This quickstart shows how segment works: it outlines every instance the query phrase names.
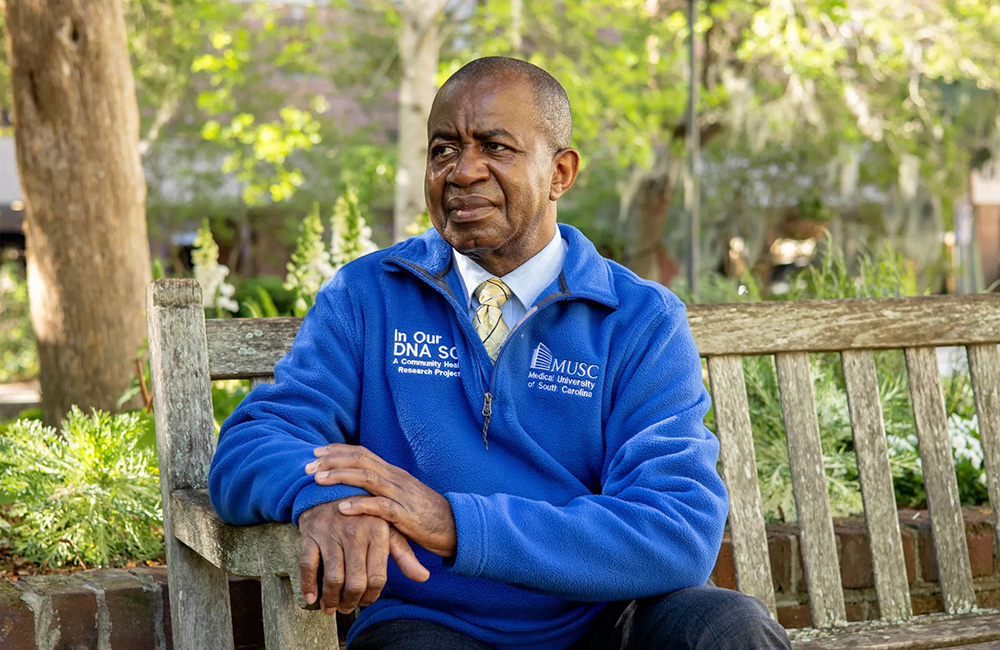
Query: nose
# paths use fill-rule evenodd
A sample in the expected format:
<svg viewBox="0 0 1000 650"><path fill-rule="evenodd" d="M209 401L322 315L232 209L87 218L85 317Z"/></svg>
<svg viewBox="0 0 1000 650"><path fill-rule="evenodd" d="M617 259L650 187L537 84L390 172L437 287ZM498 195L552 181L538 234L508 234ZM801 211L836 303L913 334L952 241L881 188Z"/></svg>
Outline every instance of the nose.
<svg viewBox="0 0 1000 650"><path fill-rule="evenodd" d="M480 181L487 180L490 176L490 172L487 166L483 154L475 147L463 147L459 155L447 177L447 182L460 186L468 186Z"/></svg>

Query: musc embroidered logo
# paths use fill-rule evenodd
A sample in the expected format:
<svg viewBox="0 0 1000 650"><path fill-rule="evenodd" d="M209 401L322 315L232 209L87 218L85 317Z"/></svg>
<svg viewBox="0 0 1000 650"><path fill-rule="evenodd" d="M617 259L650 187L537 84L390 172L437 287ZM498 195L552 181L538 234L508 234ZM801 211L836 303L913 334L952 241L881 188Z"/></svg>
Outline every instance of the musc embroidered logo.
<svg viewBox="0 0 1000 650"><path fill-rule="evenodd" d="M540 342L533 352L530 365L530 369L582 377L586 377L590 379L598 379L600 368L597 364L588 364L577 361L556 359L549 348Z"/></svg>
<svg viewBox="0 0 1000 650"><path fill-rule="evenodd" d="M601 366L578 361L557 358L547 346L540 342L534 350L531 356L528 375L528 388L554 393L590 398L596 385L595 381L599 376Z"/></svg>

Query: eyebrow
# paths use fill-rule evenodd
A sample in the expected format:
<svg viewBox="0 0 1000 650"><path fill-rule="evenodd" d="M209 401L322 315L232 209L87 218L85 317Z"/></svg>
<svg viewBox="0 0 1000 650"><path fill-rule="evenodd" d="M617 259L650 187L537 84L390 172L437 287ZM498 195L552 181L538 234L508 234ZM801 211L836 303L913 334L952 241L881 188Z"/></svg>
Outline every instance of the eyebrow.
<svg viewBox="0 0 1000 650"><path fill-rule="evenodd" d="M473 135L478 140L488 140L500 137L508 139L515 143L519 143L518 139L507 130L500 128L495 128L482 131L476 131ZM431 135L430 141L441 140L457 140L458 136L455 132L437 131Z"/></svg>

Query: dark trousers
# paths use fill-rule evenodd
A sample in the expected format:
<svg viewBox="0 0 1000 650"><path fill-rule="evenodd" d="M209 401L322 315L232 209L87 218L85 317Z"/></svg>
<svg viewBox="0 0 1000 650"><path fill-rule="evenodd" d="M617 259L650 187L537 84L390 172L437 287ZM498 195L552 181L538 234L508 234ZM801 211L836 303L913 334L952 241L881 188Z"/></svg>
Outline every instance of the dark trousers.
<svg viewBox="0 0 1000 650"><path fill-rule="evenodd" d="M707 586L679 590L662 596L623 603L612 603L596 618L592 628L571 650L708 650L790 649L790 642L783 628L769 617L766 609L760 601L735 591ZM348 650L424 650L431 649L466 650L490 650L490 646L437 624L412 619L398 619L374 625L358 635Z"/></svg>

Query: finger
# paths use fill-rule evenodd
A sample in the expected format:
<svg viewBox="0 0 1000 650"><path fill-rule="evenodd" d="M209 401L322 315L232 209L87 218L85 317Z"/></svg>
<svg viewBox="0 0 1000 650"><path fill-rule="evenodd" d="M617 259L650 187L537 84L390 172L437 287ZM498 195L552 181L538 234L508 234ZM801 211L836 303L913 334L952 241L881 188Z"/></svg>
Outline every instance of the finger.
<svg viewBox="0 0 1000 650"><path fill-rule="evenodd" d="M323 584L321 600L323 613L334 615L340 605L342 590L345 580L345 563L344 552L340 544L332 543L323 553Z"/></svg>
<svg viewBox="0 0 1000 650"><path fill-rule="evenodd" d="M344 546L344 580L338 610L342 613L347 614L354 610L367 590L367 565L368 540L367 536L355 536L350 542L350 546Z"/></svg>
<svg viewBox="0 0 1000 650"><path fill-rule="evenodd" d="M328 446L314 449L315 460L306 465L306 472L311 474L324 469L351 468L372 469L384 475L389 476L396 472L403 472L403 470L385 461L377 455L362 446L333 444Z"/></svg>
<svg viewBox="0 0 1000 650"><path fill-rule="evenodd" d="M389 545L390 553L400 570L406 577L417 582L425 582L430 576L430 572L424 567L416 556L405 537L397 530L390 528L389 539Z"/></svg>
<svg viewBox="0 0 1000 650"><path fill-rule="evenodd" d="M338 505L338 510L345 515L355 515L366 514L376 516L388 522L409 527L410 522L406 512L396 500L383 496L360 496L341 501Z"/></svg>
<svg viewBox="0 0 1000 650"><path fill-rule="evenodd" d="M317 544L308 535L303 535L300 550L299 565L301 590L306 603L310 604L314 603L317 597L317 577L320 561L320 550Z"/></svg>
<svg viewBox="0 0 1000 650"><path fill-rule="evenodd" d="M387 577L387 562L389 554L389 527L384 527L381 533L371 539L369 543L366 563L367 577L367 589L358 604L363 606L371 604L377 600L386 583Z"/></svg>
<svg viewBox="0 0 1000 650"><path fill-rule="evenodd" d="M337 469L321 471L314 475L315 482L320 485L335 485L342 484L362 488L374 494L393 497L399 493L399 486L385 478L376 471L371 469L352 469Z"/></svg>

